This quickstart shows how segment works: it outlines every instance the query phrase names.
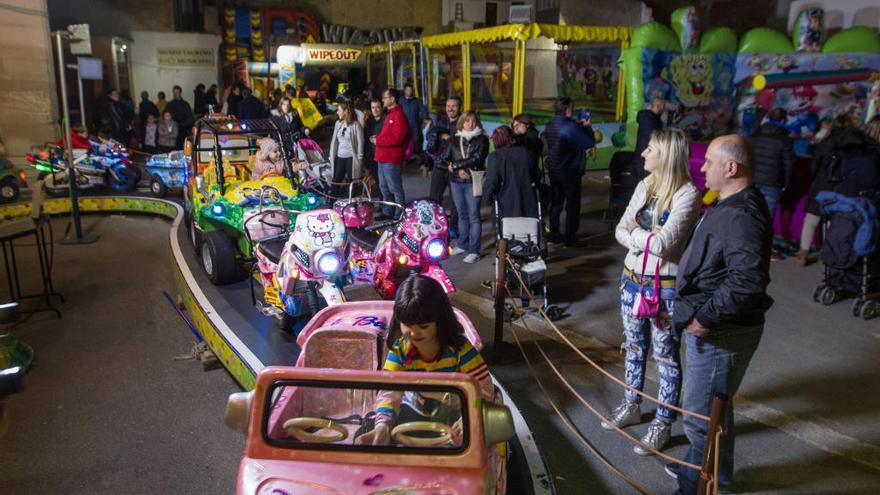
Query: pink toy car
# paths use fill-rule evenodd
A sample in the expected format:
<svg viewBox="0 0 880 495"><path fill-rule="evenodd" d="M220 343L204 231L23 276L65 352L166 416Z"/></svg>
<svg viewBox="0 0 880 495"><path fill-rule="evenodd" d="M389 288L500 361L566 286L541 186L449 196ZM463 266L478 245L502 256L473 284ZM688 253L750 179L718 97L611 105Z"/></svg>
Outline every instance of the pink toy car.
<svg viewBox="0 0 880 495"><path fill-rule="evenodd" d="M259 373L254 391L231 394L226 412L227 425L248 435L237 481L237 493L242 494L451 494L501 494L506 492L506 443L514 434L513 420L507 406L481 399L478 383L464 373L379 372L384 355L385 328L393 303L387 302L346 303L321 310L299 336L304 348L296 367L267 367ZM397 393L405 400L422 400L431 402L431 418L406 419L402 413L393 427L390 445L360 445L355 439L372 428L373 412L379 394ZM461 311L456 314L470 335L474 328Z"/></svg>

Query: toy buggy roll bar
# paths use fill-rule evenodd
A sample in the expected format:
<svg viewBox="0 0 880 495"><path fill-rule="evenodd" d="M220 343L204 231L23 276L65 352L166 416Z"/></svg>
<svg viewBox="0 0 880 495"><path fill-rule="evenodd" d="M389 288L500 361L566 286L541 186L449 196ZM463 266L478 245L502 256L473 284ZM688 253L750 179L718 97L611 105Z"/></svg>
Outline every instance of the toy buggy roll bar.
<svg viewBox="0 0 880 495"><path fill-rule="evenodd" d="M286 131L279 127L273 119L259 119L239 120L233 117L220 117L214 116L200 119L195 125L191 159L192 163L197 163L196 154L200 152L212 152L214 157L217 179L221 195L225 194L225 180L223 174L222 154L224 150L254 150L250 143L246 146L221 146L218 136L240 136L255 135L263 137L269 136L276 138L282 157L285 174L292 186L297 187L293 172L284 142L284 135ZM210 132L214 139L213 147L201 147L197 145L203 131Z"/></svg>

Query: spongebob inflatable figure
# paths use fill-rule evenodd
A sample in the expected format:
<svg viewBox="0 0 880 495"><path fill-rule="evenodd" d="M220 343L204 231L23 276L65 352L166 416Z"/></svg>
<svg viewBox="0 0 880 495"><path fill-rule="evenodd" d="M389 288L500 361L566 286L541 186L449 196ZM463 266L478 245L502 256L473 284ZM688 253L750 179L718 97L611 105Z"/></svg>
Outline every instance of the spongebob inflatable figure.
<svg viewBox="0 0 880 495"><path fill-rule="evenodd" d="M679 100L687 107L708 106L711 102L713 91L712 54L683 54L674 58L670 64L671 79L676 91Z"/></svg>

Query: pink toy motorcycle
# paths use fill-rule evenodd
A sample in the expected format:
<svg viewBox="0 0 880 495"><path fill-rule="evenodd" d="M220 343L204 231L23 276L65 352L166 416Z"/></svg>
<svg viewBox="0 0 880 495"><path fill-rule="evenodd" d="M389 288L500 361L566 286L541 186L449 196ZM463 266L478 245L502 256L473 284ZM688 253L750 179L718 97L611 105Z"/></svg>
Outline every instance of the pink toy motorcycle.
<svg viewBox="0 0 880 495"><path fill-rule="evenodd" d="M282 232L272 237L261 239L255 250L256 262L254 266L259 272L259 279L263 287L263 301L257 301L251 277L252 298L255 304L264 315L272 315L279 319L280 325L285 331L292 331L297 322L307 320L323 307L335 305L344 302L344 295L337 281L347 273L347 265L344 251L346 240L345 227L340 216L330 208L297 213L293 232Z"/></svg>
<svg viewBox="0 0 880 495"><path fill-rule="evenodd" d="M427 200L417 200L407 204L400 218L383 231L376 229L376 225L370 222L367 226L349 229L351 241L350 246L351 274L353 281L371 282L384 299L393 299L400 283L411 273L415 272L431 277L440 283L448 294L455 291L455 286L439 263L449 256L448 222L443 210L437 203Z"/></svg>

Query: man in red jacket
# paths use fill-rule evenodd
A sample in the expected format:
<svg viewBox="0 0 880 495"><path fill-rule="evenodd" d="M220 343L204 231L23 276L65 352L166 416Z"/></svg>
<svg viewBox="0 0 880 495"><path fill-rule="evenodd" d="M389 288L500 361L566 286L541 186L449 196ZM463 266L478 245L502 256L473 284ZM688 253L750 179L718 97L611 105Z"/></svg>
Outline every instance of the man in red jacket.
<svg viewBox="0 0 880 495"><path fill-rule="evenodd" d="M403 205L405 200L402 182L401 167L406 157L411 155L413 145L408 122L402 108L398 103L399 91L393 88L388 88L383 94L383 104L387 111L380 134L370 138L375 145L375 160L378 164L378 178L383 200L390 201ZM384 210L386 215L390 216L395 213L393 208L387 206Z"/></svg>

